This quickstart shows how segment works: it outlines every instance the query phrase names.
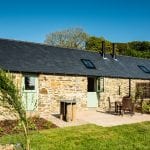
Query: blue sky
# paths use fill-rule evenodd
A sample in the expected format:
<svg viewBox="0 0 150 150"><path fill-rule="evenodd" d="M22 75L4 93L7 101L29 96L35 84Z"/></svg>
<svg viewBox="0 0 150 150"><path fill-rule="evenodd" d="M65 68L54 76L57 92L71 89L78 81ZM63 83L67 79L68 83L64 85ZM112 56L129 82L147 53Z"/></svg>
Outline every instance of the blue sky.
<svg viewBox="0 0 150 150"><path fill-rule="evenodd" d="M136 40L150 40L150 0L0 0L0 38L7 38L21 40L37 42L43 42L47 33L51 32L60 31L64 29L75 27L80 27L84 29L88 34L96 36L103 36L107 39L113 42L124 42Z"/></svg>

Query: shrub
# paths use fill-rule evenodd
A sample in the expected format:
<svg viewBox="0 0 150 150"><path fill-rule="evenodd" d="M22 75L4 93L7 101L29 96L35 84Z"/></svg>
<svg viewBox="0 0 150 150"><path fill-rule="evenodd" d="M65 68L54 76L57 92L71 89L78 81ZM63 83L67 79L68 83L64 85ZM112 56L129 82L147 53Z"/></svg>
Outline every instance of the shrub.
<svg viewBox="0 0 150 150"><path fill-rule="evenodd" d="M150 113L150 101L146 102L148 101L144 101L142 107L143 112Z"/></svg>

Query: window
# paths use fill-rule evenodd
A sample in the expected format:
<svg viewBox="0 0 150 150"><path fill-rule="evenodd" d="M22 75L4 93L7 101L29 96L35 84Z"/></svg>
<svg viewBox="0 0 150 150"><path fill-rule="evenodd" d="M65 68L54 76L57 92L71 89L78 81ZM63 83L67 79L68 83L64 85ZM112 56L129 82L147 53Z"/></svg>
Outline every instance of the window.
<svg viewBox="0 0 150 150"><path fill-rule="evenodd" d="M89 60L87 59L81 59L82 63L84 64L86 68L91 69L96 69L95 65Z"/></svg>
<svg viewBox="0 0 150 150"><path fill-rule="evenodd" d="M144 98L150 98L150 82L148 83L137 83L136 85L136 89L137 93L136 93L138 97L142 96Z"/></svg>
<svg viewBox="0 0 150 150"><path fill-rule="evenodd" d="M97 92L104 92L104 78L103 77L99 77L98 79L97 77Z"/></svg>
<svg viewBox="0 0 150 150"><path fill-rule="evenodd" d="M25 90L35 90L35 78L34 77L26 76L24 78Z"/></svg>
<svg viewBox="0 0 150 150"><path fill-rule="evenodd" d="M147 67L140 65L138 65L138 66L142 71L146 73L150 73L150 71Z"/></svg>
<svg viewBox="0 0 150 150"><path fill-rule="evenodd" d="M88 92L104 92L104 78L102 77L95 78L93 77L88 77L88 85L87 89L88 87Z"/></svg>

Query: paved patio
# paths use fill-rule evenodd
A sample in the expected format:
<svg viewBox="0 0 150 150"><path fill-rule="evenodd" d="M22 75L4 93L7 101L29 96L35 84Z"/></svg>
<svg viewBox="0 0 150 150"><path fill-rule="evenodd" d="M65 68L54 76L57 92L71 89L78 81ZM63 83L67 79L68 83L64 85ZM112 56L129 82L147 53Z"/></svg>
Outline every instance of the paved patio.
<svg viewBox="0 0 150 150"><path fill-rule="evenodd" d="M150 115L148 114L134 113L136 114L132 116L129 114L125 114L124 116L114 115L106 113L99 112L95 110L89 110L85 111L81 111L77 112L76 116L76 120L72 122L66 122L61 120L53 115L52 115L48 117L41 116L51 121L55 124L60 127L74 126L86 124L95 124L100 126L107 127L119 125L126 124L136 123L146 121L150 121Z"/></svg>

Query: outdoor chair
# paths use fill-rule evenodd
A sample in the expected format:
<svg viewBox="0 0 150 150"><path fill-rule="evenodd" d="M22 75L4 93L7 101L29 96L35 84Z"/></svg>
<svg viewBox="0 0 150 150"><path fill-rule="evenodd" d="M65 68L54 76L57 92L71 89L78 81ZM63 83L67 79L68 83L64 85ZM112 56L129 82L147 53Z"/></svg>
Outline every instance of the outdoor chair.
<svg viewBox="0 0 150 150"><path fill-rule="evenodd" d="M107 100L108 100L109 108L109 113L115 112L115 102L112 102L110 97L108 97Z"/></svg>
<svg viewBox="0 0 150 150"><path fill-rule="evenodd" d="M121 114L122 110L122 102L120 101L115 101L115 113L117 114Z"/></svg>
<svg viewBox="0 0 150 150"><path fill-rule="evenodd" d="M122 112L122 115L127 111L131 113L132 114L134 114L134 103L132 101L131 97L127 96L124 96L122 100L122 106L121 110L122 108L121 114Z"/></svg>

